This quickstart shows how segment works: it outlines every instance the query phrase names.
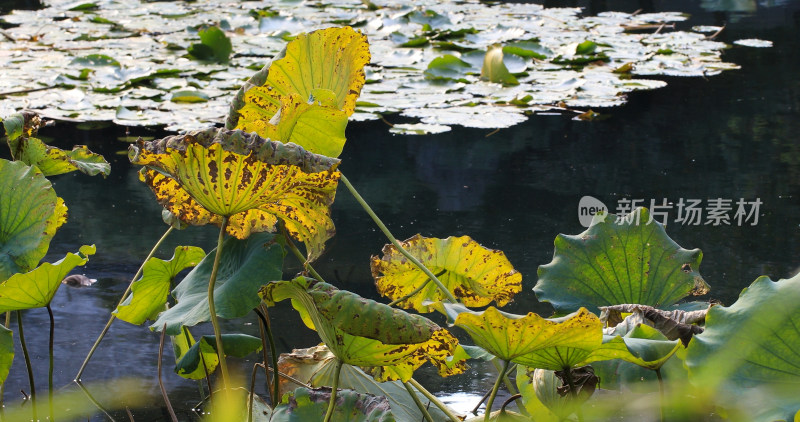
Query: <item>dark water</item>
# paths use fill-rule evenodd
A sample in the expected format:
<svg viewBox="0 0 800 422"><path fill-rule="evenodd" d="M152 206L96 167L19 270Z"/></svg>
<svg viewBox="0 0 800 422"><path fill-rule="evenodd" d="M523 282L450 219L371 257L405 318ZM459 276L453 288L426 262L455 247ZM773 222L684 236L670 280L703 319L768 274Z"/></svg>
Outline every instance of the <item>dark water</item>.
<svg viewBox="0 0 800 422"><path fill-rule="evenodd" d="M747 200L761 199L760 216L756 226L684 226L675 223L676 209L671 210L667 231L682 247L703 249L704 257L700 270L713 290L704 298L731 304L741 290L761 274L777 279L792 276L800 265L800 161L800 54L800 2L784 1L738 2L686 1L558 1L547 6L583 6L593 13L605 10L683 11L693 14L691 20L678 26L684 29L696 24L728 24L717 39L728 42L749 37L774 41L773 49L734 47L723 56L743 68L706 79L667 78L668 88L631 95L624 107L598 110L609 118L593 122L570 121L569 116L535 116L523 124L491 134L488 130L458 129L436 136L392 136L384 122L354 123L348 127L348 141L341 169L400 240L418 233L428 236L470 235L485 246L503 250L524 278L522 291L509 311L550 313L549 305L538 303L532 291L538 266L550 262L557 233L576 234L584 230L577 218L578 201L587 194L599 198L613 209L621 198L677 202L683 198ZM50 258L56 259L84 244L96 244L99 250L83 271L100 282L88 289L61 288L53 303L56 319L56 386L67 386L140 262L164 230L158 205L121 152L128 145L117 140L127 129L113 126L94 130L80 130L66 123L41 131L61 145L86 144L112 162L112 175L106 179L72 174L52 178L56 189L70 207L70 219L53 240ZM338 232L316 266L329 282L377 299L369 272L369 256L378 254L387 241L342 186L332 211ZM133 409L137 421L165 418L155 380L158 337L145 328L117 321L83 377L87 381L132 376L143 378L149 407ZM46 387L48 317L45 310L25 311L27 341L33 351L39 389ZM494 378L486 367L443 381L423 371L420 380L442 395L464 392L480 396ZM279 306L272 315L282 351L314 345L319 341L286 306ZM183 420L193 418L188 410L199 401L196 385L173 374L168 356L165 361L165 380ZM194 244L210 250L217 234L215 228L190 228L171 238L158 254L167 259L177 244ZM18 353L7 384L6 401L20 399L19 389L28 390L23 361ZM258 326L253 318L226 322L225 330L257 334ZM160 136L164 134L131 127L131 135ZM287 276L299 267L289 260ZM248 373L252 361L241 364Z"/></svg>

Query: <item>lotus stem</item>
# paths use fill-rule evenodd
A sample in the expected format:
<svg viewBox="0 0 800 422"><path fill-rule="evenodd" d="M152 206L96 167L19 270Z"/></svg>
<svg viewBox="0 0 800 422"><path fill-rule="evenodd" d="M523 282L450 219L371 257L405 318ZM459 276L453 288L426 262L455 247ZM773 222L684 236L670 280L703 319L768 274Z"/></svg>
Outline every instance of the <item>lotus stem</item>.
<svg viewBox="0 0 800 422"><path fill-rule="evenodd" d="M339 378L343 362L337 359L335 368L333 384L330 399L326 413L323 422L330 422L334 411L336 400Z"/></svg>
<svg viewBox="0 0 800 422"><path fill-rule="evenodd" d="M658 380L659 386L660 401L659 405L660 417L660 421L664 422L664 414L665 408L664 410L665 402L665 388L664 383L660 369L658 368L654 370L656 374Z"/></svg>
<svg viewBox="0 0 800 422"><path fill-rule="evenodd" d="M248 398L248 403L247 422L252 422L252 416L253 405L255 393L254 393L257 370L258 366L266 368L265 364L258 363L254 363L251 375L251 380L249 393ZM273 404L273 409L275 406Z"/></svg>
<svg viewBox="0 0 800 422"><path fill-rule="evenodd" d="M23 353L26 366L28 372L29 382L31 393L33 421L38 421L36 402L36 398L35 385L32 366L25 340L24 333L21 310L17 310L16 312L20 342Z"/></svg>
<svg viewBox="0 0 800 422"><path fill-rule="evenodd" d="M279 228L286 241L287 245L292 253L299 259L306 271L319 281L325 282L321 275L316 271L310 263L308 263L306 258L300 251L294 243L287 231L284 224L281 221L279 224Z"/></svg>
<svg viewBox="0 0 800 422"><path fill-rule="evenodd" d="M259 305L261 309L257 308L255 310L260 319L261 325L268 339L271 357L273 372L272 376L273 386L273 390L271 398L273 407L277 406L280 400L280 381L278 377L278 358L273 335L268 317L268 311L263 302ZM265 368L265 376L266 374L266 367ZM266 361L263 363L266 365Z"/></svg>
<svg viewBox="0 0 800 422"><path fill-rule="evenodd" d="M144 266L149 259L153 256L167 237L175 227L170 226L156 243L142 263L130 282L117 305L118 308L125 300L132 289L132 285L138 278L142 274ZM80 381L82 375L89 361L92 357L102 340L109 330L116 316L112 312L105 326L98 337L87 355L73 381Z"/></svg>
<svg viewBox="0 0 800 422"><path fill-rule="evenodd" d="M435 275L423 264L406 250L392 234L380 219L366 202L355 189L343 173L340 179L345 185L357 201L372 219L384 234L400 253L407 258L435 283L447 300L453 303L459 302L453 295Z"/></svg>
<svg viewBox="0 0 800 422"><path fill-rule="evenodd" d="M572 377L571 368L566 366L563 370L572 397L576 404L576 410L575 412L577 416L579 422L583 422L583 415L581 409L579 404L578 406L578 392L576 388Z"/></svg>
<svg viewBox="0 0 800 422"><path fill-rule="evenodd" d="M407 381L407 382L421 393L432 403L440 409L448 418L452 422L462 422L462 419L455 415L451 409L449 408L414 379L412 378Z"/></svg>
<svg viewBox="0 0 800 422"><path fill-rule="evenodd" d="M161 334L160 338L158 358L157 367L158 383L169 414L172 422L178 422L178 420L170 401L163 383L161 370L163 357L163 352L166 334L166 324L163 325Z"/></svg>
<svg viewBox="0 0 800 422"><path fill-rule="evenodd" d="M503 360L503 366L496 380L489 397L486 406L484 421L489 422L491 415L492 407L501 383L510 364L510 361Z"/></svg>
<svg viewBox="0 0 800 422"><path fill-rule="evenodd" d="M5 379L0 382L0 420L5 420L4 405ZM10 324L11 315L10 311L5 312L5 317L4 325L7 329Z"/></svg>
<svg viewBox="0 0 800 422"><path fill-rule="evenodd" d="M427 409L422 403L417 395L412 388L406 381L402 383L408 392L414 402L421 412L425 420L429 422L433 422L432 416L430 414Z"/></svg>
<svg viewBox="0 0 800 422"><path fill-rule="evenodd" d="M49 302L46 307L49 315L50 324L48 349L49 355L48 384L48 393L49 417L51 421L55 420L54 415L53 395L54 395L53 375L54 367L54 342L55 326L54 315Z"/></svg>
<svg viewBox="0 0 800 422"><path fill-rule="evenodd" d="M228 371L220 329L215 307L214 298L214 291L223 245L225 231L228 221L228 217L223 215L218 238L217 247L211 275L208 288L208 302L211 320L216 341L217 350L217 354L219 358L219 367L221 372L224 394L227 394L229 387Z"/></svg>

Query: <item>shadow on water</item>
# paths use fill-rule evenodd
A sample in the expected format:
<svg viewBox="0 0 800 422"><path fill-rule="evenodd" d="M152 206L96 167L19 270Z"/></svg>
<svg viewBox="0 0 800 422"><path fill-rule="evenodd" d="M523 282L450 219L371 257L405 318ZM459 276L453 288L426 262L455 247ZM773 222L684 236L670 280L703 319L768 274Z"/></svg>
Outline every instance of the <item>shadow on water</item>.
<svg viewBox="0 0 800 422"><path fill-rule="evenodd" d="M391 136L384 122L351 123L341 169L401 240L417 233L429 236L469 235L487 247L502 249L524 277L523 290L509 311L550 313L549 305L538 303L532 293L537 267L550 261L556 234L582 232L577 216L577 204L584 195L594 196L613 209L621 198L676 202L682 198L748 200L762 200L757 225L683 225L675 223L676 209L669 213L667 231L682 247L703 249L702 273L713 289L706 298L732 303L742 288L764 273L774 279L792 276L800 264L800 143L800 79L795 77L800 66L799 6L791 2L731 2L733 9L723 10L722 2L662 2L652 1L558 2L554 5L586 6L588 11L678 10L692 12L692 20L680 26L728 23L718 40L729 43L740 38L772 39L775 47L766 49L735 47L725 52L725 60L740 64L743 69L704 79L668 78L668 88L631 95L626 106L598 111L609 118L594 122L573 121L567 116L534 116L524 123L488 136L491 131L459 128L437 136ZM52 303L57 319L56 385L68 384L132 275L165 228L160 219L160 208L124 155L127 144L116 139L130 131L132 135L163 137L163 133L146 129L109 126L86 130L64 122L40 132L62 146L85 143L112 162L112 174L107 179L71 174L51 178L70 208L69 222L55 236L48 259L56 259L84 244L97 244L98 251L83 271L99 283L88 289L61 288ZM369 271L369 255L378 255L386 240L343 188L332 209L338 233L317 265L326 280L367 297L377 298ZM158 336L144 328L116 322L83 378L87 380L137 376L153 381L146 392L152 405L136 414L139 418L163 418L155 376ZM282 352L318 343L317 335L303 327L289 306L279 306L272 315ZM45 310L26 311L27 332L40 385L46 385L48 315ZM420 378L441 394L478 393L488 389L489 369L443 380L425 371ZM158 256L168 258L176 245L191 244L210 250L215 241L216 229L191 227L170 238ZM170 374L165 379L177 409L190 409L197 401L197 386ZM16 359L6 389L9 402L28 384L21 359ZM225 330L257 334L257 322L251 318L226 322ZM289 261L286 277L300 268L294 261ZM164 369L170 372L172 364L167 356ZM241 362L247 374L252 361Z"/></svg>

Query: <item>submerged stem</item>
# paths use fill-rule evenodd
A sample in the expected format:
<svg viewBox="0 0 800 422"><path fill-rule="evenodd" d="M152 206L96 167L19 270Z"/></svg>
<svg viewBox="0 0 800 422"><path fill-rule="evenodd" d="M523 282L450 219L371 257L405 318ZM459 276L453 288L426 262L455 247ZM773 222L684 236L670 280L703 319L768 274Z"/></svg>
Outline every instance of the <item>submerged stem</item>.
<svg viewBox="0 0 800 422"><path fill-rule="evenodd" d="M503 366L499 373L491 392L486 405L484 420L486 422L490 420L492 408L495 399L500 385L502 382L506 372L508 369L510 361L503 361Z"/></svg>
<svg viewBox="0 0 800 422"><path fill-rule="evenodd" d="M415 380L412 378L407 381L407 382L425 396L432 403L440 409L448 418L452 422L462 422L462 419L455 415L451 409L449 408L431 393Z"/></svg>
<svg viewBox="0 0 800 422"><path fill-rule="evenodd" d="M152 257L167 237L175 227L170 226L156 243L142 263L130 282L117 305L118 308L126 299L132 288L132 284L136 281L143 271L144 266L148 260ZM106 324L87 355L74 379L76 381L80 381L81 376L100 343L109 330L116 316L112 312Z"/></svg>
<svg viewBox="0 0 800 422"><path fill-rule="evenodd" d="M357 201L372 219L397 250L407 258L435 283L447 300L452 303L457 303L457 299L453 295L435 275L423 264L406 250L392 234L380 219L366 202L355 189L343 173L340 179L345 185Z"/></svg>
<svg viewBox="0 0 800 422"><path fill-rule="evenodd" d="M35 383L34 381L33 370L25 339L22 318L22 313L20 309L16 311L20 343L23 353L26 366L28 372L29 382L31 393L33 420L38 421L36 401Z"/></svg>
<svg viewBox="0 0 800 422"><path fill-rule="evenodd" d="M229 388L228 377L228 370L222 340L221 333L215 307L214 298L214 291L222 250L225 231L228 221L228 216L223 216L219 234L214 262L211 275L209 280L208 293L208 302L211 320L215 336L217 349L217 353L219 360L219 367L221 372L224 394L227 394Z"/></svg>
<svg viewBox="0 0 800 422"><path fill-rule="evenodd" d="M406 381L402 383L408 392L414 402L421 412L423 416L423 418L429 422L433 422L433 418L426 408L422 403L417 395L412 388Z"/></svg>
<svg viewBox="0 0 800 422"><path fill-rule="evenodd" d="M330 422L332 417L335 406L339 379L343 362L337 359L335 368L334 377L330 399L326 413L323 422Z"/></svg>

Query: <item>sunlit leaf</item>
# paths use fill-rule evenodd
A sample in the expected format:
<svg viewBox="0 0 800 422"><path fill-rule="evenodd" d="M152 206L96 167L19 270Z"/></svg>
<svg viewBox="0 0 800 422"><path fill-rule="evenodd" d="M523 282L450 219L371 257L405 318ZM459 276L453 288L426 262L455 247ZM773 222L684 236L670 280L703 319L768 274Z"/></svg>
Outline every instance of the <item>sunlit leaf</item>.
<svg viewBox="0 0 800 422"><path fill-rule="evenodd" d="M499 307L510 302L515 294L521 291L522 276L511 265L502 251L484 248L468 236L456 237L449 237L445 239L430 238L417 235L401 243L406 250L418 259L437 276L440 281L466 306L481 307L495 301ZM434 283L430 282L427 276L408 260L391 243L383 247L383 257L373 256L371 260L372 275L375 279L379 293L393 300L401 298L409 294L426 283L425 287L409 299L397 304L402 307L415 309L422 312L429 312L433 310L425 301L436 302L445 298Z"/></svg>
<svg viewBox="0 0 800 422"><path fill-rule="evenodd" d="M518 85L519 83L515 77L510 73L503 61L503 48L499 45L492 45L488 50L484 58L483 65L481 69L481 78L496 83L500 83L506 85Z"/></svg>
<svg viewBox="0 0 800 422"><path fill-rule="evenodd" d="M13 332L3 325L0 325L0 384L4 383L12 365L15 352L13 338Z"/></svg>
<svg viewBox="0 0 800 422"><path fill-rule="evenodd" d="M395 418L391 413L391 408L386 398L373 396L368 394L361 394L348 390L337 391L336 403L331 421L336 422L394 422ZM331 396L331 389L315 389L311 390L301 387L292 392L288 393L283 397L280 405L273 410L271 422L323 421Z"/></svg>
<svg viewBox="0 0 800 422"><path fill-rule="evenodd" d="M522 57L529 58L533 58L541 60L546 59L547 56L552 55L552 51L535 41L520 41L507 44L503 46L503 53L510 54L515 54Z"/></svg>
<svg viewBox="0 0 800 422"><path fill-rule="evenodd" d="M30 167L21 162L12 162L0 159L0 281L5 280L13 274L28 272L37 266L48 250L50 241L58 228L66 221L66 207L61 199L57 196L50 183L36 167Z"/></svg>
<svg viewBox="0 0 800 422"><path fill-rule="evenodd" d="M212 334L207 336L202 336L199 341L193 344L180 358L176 363L175 372L182 377L192 379L200 379L206 376L205 371L207 370L209 374L213 373L218 363L217 356L217 346L215 338ZM262 343L260 338L242 334L222 334L221 337L224 351L226 356L231 356L239 358L243 358L251 353L261 350ZM204 364L206 369L202 369Z"/></svg>
<svg viewBox="0 0 800 422"><path fill-rule="evenodd" d="M29 272L15 274L0 284L0 312L27 309L41 307L48 305L58 289L62 285L61 281L77 266L85 265L88 261L88 257L96 252L96 247L83 245L77 254L69 253L62 259L53 263L46 262Z"/></svg>
<svg viewBox="0 0 800 422"><path fill-rule="evenodd" d="M13 141L22 136L29 137L34 135L42 125L42 122L38 114L34 112L21 112L5 118L0 118L0 120L3 124L3 135L0 139L8 141L13 151L12 142Z"/></svg>
<svg viewBox="0 0 800 422"><path fill-rule="evenodd" d="M260 303L258 291L261 286L274 280L279 280L282 275L283 251L281 246L272 242L273 235L265 233L258 233L244 240L229 238L224 241L214 293L214 301L217 315L222 318L235 318L244 316ZM161 314L151 328L159 332L166 323L167 333L173 335L179 334L181 326L192 326L211 319L208 304L208 284L217 250L213 250L194 268L187 275L172 292L172 296L177 300L177 304Z"/></svg>
<svg viewBox="0 0 800 422"><path fill-rule="evenodd" d="M184 371L178 374L183 378L192 379L201 379L205 378L206 374L210 374L215 369L219 362L219 357L216 353L200 354L201 359L194 371L190 372ZM185 327L181 327L181 332L175 335L170 336L172 341L174 355L176 364L184 357L189 350L196 342L190 331ZM208 368L215 368L209 370ZM176 370L177 373L177 365Z"/></svg>
<svg viewBox="0 0 800 422"><path fill-rule="evenodd" d="M110 165L103 156L92 152L84 145L75 145L71 151L66 151L46 144L40 140L32 137L28 138L23 137L14 142L12 149L15 159L36 167L46 176L59 175L77 170L91 176L100 174L104 177L110 174Z"/></svg>
<svg viewBox="0 0 800 422"><path fill-rule="evenodd" d="M551 263L539 267L539 279L534 289L539 300L551 303L558 312L568 312L584 305L596 311L600 306L634 303L662 308L673 304L689 294L704 294L710 289L698 272L703 253L699 249L689 250L683 249L667 235L662 225L654 220L650 222L650 214L646 208L640 208L623 217L603 214L596 215L590 227L581 234L574 236L560 234L556 237L554 257Z"/></svg>
<svg viewBox="0 0 800 422"><path fill-rule="evenodd" d="M295 145L269 141L254 134L213 128L169 137L149 142L140 142L131 146L129 156L132 163L146 166L140 173L140 177L154 192L159 203L189 225L222 224L222 216L230 217L225 231L242 240L254 232L275 231L277 222L281 219L291 236L305 243L309 260L313 260L321 254L326 240L332 236L335 230L331 220L329 206L333 202L340 173L335 170L340 160L312 154Z"/></svg>
<svg viewBox="0 0 800 422"><path fill-rule="evenodd" d="M181 90L170 93L169 100L176 103L200 103L209 101L209 96L201 91L191 90Z"/></svg>
<svg viewBox="0 0 800 422"><path fill-rule="evenodd" d="M144 323L148 319L154 319L163 308L172 282L179 272L186 268L197 265L205 256L205 252L201 248L192 246L178 246L175 250L173 257L167 261L153 257L145 263L141 278L133 283L131 289L131 294L113 313L119 319L137 325Z"/></svg>
<svg viewBox="0 0 800 422"><path fill-rule="evenodd" d="M288 44L283 52L274 58L272 62L257 73L240 89L232 103L226 127L254 131L263 130L283 106L284 100L294 94L303 102L313 102L317 90L325 90L333 94L333 101L326 101L323 106L342 111L347 117L354 112L356 101L365 82L364 66L370 59L366 37L348 27L324 29L300 35ZM338 131L322 133L335 137L344 137ZM321 153L309 145L299 144L312 152ZM276 139L286 143L290 139ZM267 133L257 132L263 136Z"/></svg>
<svg viewBox="0 0 800 422"><path fill-rule="evenodd" d="M317 331L321 339L341 362L356 366L373 367L368 371L380 381L400 379L407 382L416 368L429 361L436 366L440 374L445 376L463 372L465 368L463 361L467 356L458 346L457 340L448 332L424 317L410 314L358 296L348 291L341 291L326 283L317 282L311 279L299 278L290 281L283 281L269 284L259 293L268 305L290 298L308 327Z"/></svg>
<svg viewBox="0 0 800 422"><path fill-rule="evenodd" d="M404 386L400 381L378 382L358 367L343 364L340 372L338 384L339 388L386 397L390 404L392 413L399 421L421 421L423 416ZM281 372L290 376L294 379L308 384L313 387L333 386L337 359L326 346L322 345L306 349L295 349L290 353L281 354L278 365ZM444 420L447 416L432 403L428 409L435 420ZM301 386L285 378L281 378L281 391ZM419 400L425 405L430 402L422 394L418 393Z"/></svg>
<svg viewBox="0 0 800 422"><path fill-rule="evenodd" d="M555 383L553 371L530 368L517 364L515 381L522 398L522 403L528 413L535 416L537 422L559 422L574 412L574 408L571 404L570 398L561 396L551 384Z"/></svg>
<svg viewBox="0 0 800 422"><path fill-rule="evenodd" d="M728 307L714 306L708 310L704 332L695 336L689 346L686 361L692 383L705 388L721 387L720 391L732 394L725 401L751 404L758 414L752 420L791 419L800 407L800 353L800 274L790 278L775 282L764 276L760 277L744 290L734 304Z"/></svg>

